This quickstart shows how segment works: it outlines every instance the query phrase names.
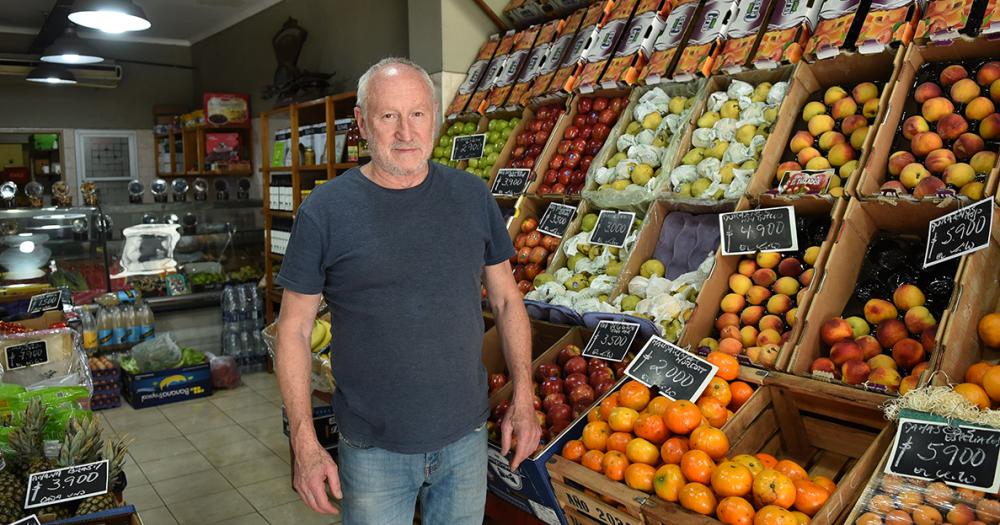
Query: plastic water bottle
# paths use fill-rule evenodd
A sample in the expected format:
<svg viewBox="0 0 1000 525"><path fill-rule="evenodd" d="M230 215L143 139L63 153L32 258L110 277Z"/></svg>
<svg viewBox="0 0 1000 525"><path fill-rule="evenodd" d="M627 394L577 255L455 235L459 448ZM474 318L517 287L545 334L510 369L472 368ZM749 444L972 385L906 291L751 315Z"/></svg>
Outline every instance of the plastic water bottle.
<svg viewBox="0 0 1000 525"><path fill-rule="evenodd" d="M138 341L140 342L149 340L155 338L155 324L152 312L146 303L139 301L135 314L135 324L138 325Z"/></svg>
<svg viewBox="0 0 1000 525"><path fill-rule="evenodd" d="M82 326L83 346L86 353L91 355L98 350L98 336L97 323L93 317L86 308L81 308L80 317Z"/></svg>
<svg viewBox="0 0 1000 525"><path fill-rule="evenodd" d="M113 310L113 346L118 349L122 349L127 343L126 320L125 322L123 307L118 307Z"/></svg>
<svg viewBox="0 0 1000 525"><path fill-rule="evenodd" d="M107 351L112 349L113 341L113 326L110 311L106 308L101 308L98 313L97 326L98 324L97 330L98 348L103 351Z"/></svg>

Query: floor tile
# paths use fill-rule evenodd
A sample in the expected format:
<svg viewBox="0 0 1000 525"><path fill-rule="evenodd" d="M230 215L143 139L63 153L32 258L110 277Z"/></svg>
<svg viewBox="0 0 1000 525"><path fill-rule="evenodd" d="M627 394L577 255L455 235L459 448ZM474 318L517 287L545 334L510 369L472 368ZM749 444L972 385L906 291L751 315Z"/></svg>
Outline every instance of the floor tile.
<svg viewBox="0 0 1000 525"><path fill-rule="evenodd" d="M136 462L129 456L125 462L123 468L127 480L128 486L140 486L149 484L148 480Z"/></svg>
<svg viewBox="0 0 1000 525"><path fill-rule="evenodd" d="M166 507L160 507L154 509L144 510L139 513L143 525L177 525L177 522Z"/></svg>
<svg viewBox="0 0 1000 525"><path fill-rule="evenodd" d="M273 453L266 446L255 440L246 440L209 449L202 451L202 455L216 468L235 464L257 458L265 457Z"/></svg>
<svg viewBox="0 0 1000 525"><path fill-rule="evenodd" d="M249 389L245 389L235 394L230 396L210 399L210 402L224 411L228 410L257 405L268 404L270 400Z"/></svg>
<svg viewBox="0 0 1000 525"><path fill-rule="evenodd" d="M266 388L273 385L277 385L277 376L271 373L256 373L252 374L242 375L243 384L254 389L262 388Z"/></svg>
<svg viewBox="0 0 1000 525"><path fill-rule="evenodd" d="M270 417L264 417L266 418L249 421L240 424L242 427L255 437L259 437L270 434L276 431L282 431L283 428L281 419L276 420Z"/></svg>
<svg viewBox="0 0 1000 525"><path fill-rule="evenodd" d="M195 451L190 454L138 464L148 480L153 483L182 476L200 471L212 469L212 465L200 454Z"/></svg>
<svg viewBox="0 0 1000 525"><path fill-rule="evenodd" d="M261 512L271 525L286 525L290 524L303 525L326 525L340 523L341 519L340 515L324 515L316 513L299 500L284 504L280 506L265 510Z"/></svg>
<svg viewBox="0 0 1000 525"><path fill-rule="evenodd" d="M259 419L270 418L275 421L277 425L281 425L281 412L279 408L269 403L263 404L224 410L225 414L238 423L245 423Z"/></svg>
<svg viewBox="0 0 1000 525"><path fill-rule="evenodd" d="M167 506L180 525L205 525L253 513L254 509L235 489L226 492L210 495ZM290 524L294 522L286 522Z"/></svg>
<svg viewBox="0 0 1000 525"><path fill-rule="evenodd" d="M254 513L218 522L213 525L268 525L268 523L259 513Z"/></svg>
<svg viewBox="0 0 1000 525"><path fill-rule="evenodd" d="M166 421L164 422L144 426L134 425L128 425L119 433L133 439L133 443L130 449L138 444L170 438L181 437L181 434L172 423Z"/></svg>
<svg viewBox="0 0 1000 525"><path fill-rule="evenodd" d="M264 397L272 401L281 401L281 391L279 387L275 384L273 387L261 388L254 390L259 394Z"/></svg>
<svg viewBox="0 0 1000 525"><path fill-rule="evenodd" d="M206 408L207 407L213 407L208 398L198 398L198 399L162 406L160 410L168 419L172 420L175 418L183 418Z"/></svg>
<svg viewBox="0 0 1000 525"><path fill-rule="evenodd" d="M265 457L223 467L218 469L234 487L241 487L269 479L290 475L289 465L276 456L272 454Z"/></svg>
<svg viewBox="0 0 1000 525"><path fill-rule="evenodd" d="M165 504L171 505L188 500L232 490L232 485L217 471L213 469L153 483L153 487Z"/></svg>
<svg viewBox="0 0 1000 525"><path fill-rule="evenodd" d="M285 463L289 465L291 464L291 451L287 448L276 450L271 450L275 455Z"/></svg>
<svg viewBox="0 0 1000 525"><path fill-rule="evenodd" d="M207 449L218 447L227 444L242 441L249 439L254 439L254 436L235 423L229 425L201 432L191 433L185 436L198 450L203 451Z"/></svg>
<svg viewBox="0 0 1000 525"><path fill-rule="evenodd" d="M286 476L249 485L236 489L259 511L264 510L297 500L299 496L292 488L290 474Z"/></svg>
<svg viewBox="0 0 1000 525"><path fill-rule="evenodd" d="M182 455L186 455L196 450L193 445L182 436L168 438L159 440L152 440L132 444L129 448L129 454L140 464L144 463Z"/></svg>
<svg viewBox="0 0 1000 525"><path fill-rule="evenodd" d="M117 434L113 427L103 415L99 412L95 412L94 414L98 421L101 427L102 431L102 436L107 437L113 437L117 435Z"/></svg>
<svg viewBox="0 0 1000 525"><path fill-rule="evenodd" d="M105 417L117 433L128 433L129 429L168 422L165 416L156 407L139 410L135 410L128 406L123 406L106 412Z"/></svg>
<svg viewBox="0 0 1000 525"><path fill-rule="evenodd" d="M268 434L264 434L256 439L276 453L283 451L287 451L289 444L288 437L284 435L284 433L280 431L276 431Z"/></svg>
<svg viewBox="0 0 1000 525"><path fill-rule="evenodd" d="M221 427L233 424L233 420L229 418L226 414L210 403L206 403L185 414L176 414L168 416L177 428L183 433L193 433Z"/></svg>
<svg viewBox="0 0 1000 525"><path fill-rule="evenodd" d="M135 486L129 484L124 491L123 497L127 503L133 505L140 511L162 507L164 503L151 485Z"/></svg>

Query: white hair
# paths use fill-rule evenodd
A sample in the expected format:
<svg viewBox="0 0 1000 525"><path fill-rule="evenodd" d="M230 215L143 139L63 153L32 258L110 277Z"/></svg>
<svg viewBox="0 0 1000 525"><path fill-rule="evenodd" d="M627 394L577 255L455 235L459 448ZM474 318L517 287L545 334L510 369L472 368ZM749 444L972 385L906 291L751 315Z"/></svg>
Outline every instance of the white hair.
<svg viewBox="0 0 1000 525"><path fill-rule="evenodd" d="M401 57L388 57L379 61L373 65L359 78L356 93L356 105L361 111L363 115L367 115L366 110L366 104L368 96L368 86L371 79L375 74L388 67L395 66L403 66L408 67L418 73L422 80L426 85L432 99L435 109L437 108L434 85L428 73L419 65L407 58Z"/></svg>

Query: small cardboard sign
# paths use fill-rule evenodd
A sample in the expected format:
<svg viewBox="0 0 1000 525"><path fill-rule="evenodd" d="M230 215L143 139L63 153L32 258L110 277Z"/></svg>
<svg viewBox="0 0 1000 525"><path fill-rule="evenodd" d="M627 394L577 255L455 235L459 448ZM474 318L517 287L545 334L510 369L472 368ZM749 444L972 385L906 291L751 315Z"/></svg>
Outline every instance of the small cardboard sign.
<svg viewBox="0 0 1000 525"><path fill-rule="evenodd" d="M668 342L660 337L654 336L650 339L625 371L627 375L650 387L658 387L659 394L672 400L686 400L693 401L698 399L718 370L717 366Z"/></svg>
<svg viewBox="0 0 1000 525"><path fill-rule="evenodd" d="M606 210L602 210L591 234L589 244L613 246L619 248L623 247L635 220L636 213L632 212L627 212Z"/></svg>
<svg viewBox="0 0 1000 525"><path fill-rule="evenodd" d="M4 352L5 358L3 363L8 371L32 366L47 363L49 359L47 348L47 343L43 340L39 340L5 347Z"/></svg>
<svg viewBox="0 0 1000 525"><path fill-rule="evenodd" d="M58 291L49 292L32 296L30 299L29 305L27 313L32 315L44 312L45 311L58 309L61 304L62 292L57 290Z"/></svg>
<svg viewBox="0 0 1000 525"><path fill-rule="evenodd" d="M933 220L929 224L924 263L924 268L988 247L992 233L992 227L994 210L993 199L987 198Z"/></svg>
<svg viewBox="0 0 1000 525"><path fill-rule="evenodd" d="M454 136L451 155L451 161L458 161L479 158L483 156L487 135L485 134L476 134L472 135Z"/></svg>
<svg viewBox="0 0 1000 525"><path fill-rule="evenodd" d="M636 323L611 321L600 321L582 353L583 357L594 357L616 362L622 362L639 332L640 325Z"/></svg>
<svg viewBox="0 0 1000 525"><path fill-rule="evenodd" d="M576 208L571 206L555 203L550 203L539 222L537 229L540 233L557 237L562 238L569 224L573 219L576 212Z"/></svg>
<svg viewBox="0 0 1000 525"><path fill-rule="evenodd" d="M826 192L831 181L831 177L835 172L831 169L824 170L799 170L786 172L779 185L778 190L779 194L820 194Z"/></svg>
<svg viewBox="0 0 1000 525"><path fill-rule="evenodd" d="M751 254L760 251L794 251L798 249L795 213L793 207L766 208L725 213L719 215L723 255Z"/></svg>
<svg viewBox="0 0 1000 525"><path fill-rule="evenodd" d="M886 473L930 481L939 480L951 486L994 493L1000 488L1000 471L997 466L1000 455L1000 430L960 424L953 424L900 417L897 431L885 469Z"/></svg>
<svg viewBox="0 0 1000 525"><path fill-rule="evenodd" d="M97 462L74 466L37 473L31 473L29 477L24 508L28 509L47 506L62 502L78 500L105 494L109 489L109 460L103 460Z"/></svg>
<svg viewBox="0 0 1000 525"><path fill-rule="evenodd" d="M530 181L531 170L522 168L505 168L499 170L495 178L492 189L493 195L505 195L516 196L524 193Z"/></svg>

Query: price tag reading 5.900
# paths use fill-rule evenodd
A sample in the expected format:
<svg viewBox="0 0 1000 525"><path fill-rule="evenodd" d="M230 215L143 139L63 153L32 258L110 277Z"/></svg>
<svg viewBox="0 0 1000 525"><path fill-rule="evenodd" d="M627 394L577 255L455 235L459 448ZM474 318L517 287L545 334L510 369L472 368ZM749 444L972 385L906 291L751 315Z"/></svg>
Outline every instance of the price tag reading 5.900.
<svg viewBox="0 0 1000 525"><path fill-rule="evenodd" d="M1000 472L998 468L998 456L1000 452L1000 430L962 425L953 426L945 423L906 418L900 418L897 432L886 467L884 472L926 480L939 480L953 486L994 493L1000 488Z"/></svg>

